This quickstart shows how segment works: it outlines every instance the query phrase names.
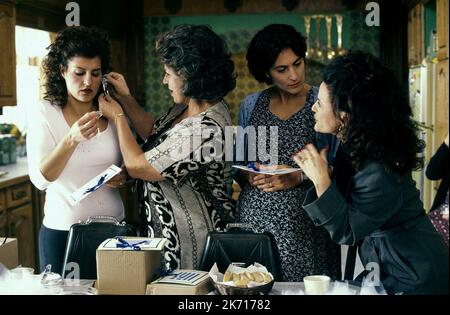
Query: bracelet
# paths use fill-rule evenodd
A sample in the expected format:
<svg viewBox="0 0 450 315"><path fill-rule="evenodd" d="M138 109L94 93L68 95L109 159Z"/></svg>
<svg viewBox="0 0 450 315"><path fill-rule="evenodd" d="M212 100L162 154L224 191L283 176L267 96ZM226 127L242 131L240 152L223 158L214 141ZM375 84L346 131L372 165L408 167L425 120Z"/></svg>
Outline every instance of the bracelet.
<svg viewBox="0 0 450 315"><path fill-rule="evenodd" d="M126 116L125 115L124 113L118 113L120 114L116 114L115 119L115 123L117 126L117 119L122 116Z"/></svg>

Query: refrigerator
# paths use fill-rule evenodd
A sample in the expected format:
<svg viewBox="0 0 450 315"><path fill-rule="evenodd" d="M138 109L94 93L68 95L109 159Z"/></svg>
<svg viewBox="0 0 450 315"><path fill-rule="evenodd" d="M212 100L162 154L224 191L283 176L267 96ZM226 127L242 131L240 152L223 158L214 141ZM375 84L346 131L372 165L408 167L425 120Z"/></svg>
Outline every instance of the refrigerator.
<svg viewBox="0 0 450 315"><path fill-rule="evenodd" d="M436 64L431 60L425 59L420 66L409 67L409 84L410 104L412 108L415 120L421 125L420 136L425 143L425 148L422 154L425 164L424 168L418 171L413 172L413 177L420 192L420 197L427 211L430 209L434 199L436 183L427 179L425 174L426 166L437 148L433 137L435 121L436 85Z"/></svg>

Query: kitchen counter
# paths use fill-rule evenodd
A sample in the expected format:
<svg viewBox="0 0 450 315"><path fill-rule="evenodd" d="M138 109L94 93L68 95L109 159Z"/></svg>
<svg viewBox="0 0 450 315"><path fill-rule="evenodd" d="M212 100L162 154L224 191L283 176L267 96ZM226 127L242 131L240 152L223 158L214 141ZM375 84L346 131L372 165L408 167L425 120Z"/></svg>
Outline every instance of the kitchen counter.
<svg viewBox="0 0 450 315"><path fill-rule="evenodd" d="M18 244L19 264L37 269L39 267L37 257L38 253L37 244L39 228L42 221L40 202L39 195L29 180L27 157L22 157L17 159L17 163L0 166L0 171L7 173L0 177L0 235L17 238Z"/></svg>
<svg viewBox="0 0 450 315"><path fill-rule="evenodd" d="M17 157L17 163L1 166L0 167L0 171L7 172L6 174L0 177L0 189L9 186L13 185L17 183L25 181L29 179L28 172L28 166L27 157Z"/></svg>

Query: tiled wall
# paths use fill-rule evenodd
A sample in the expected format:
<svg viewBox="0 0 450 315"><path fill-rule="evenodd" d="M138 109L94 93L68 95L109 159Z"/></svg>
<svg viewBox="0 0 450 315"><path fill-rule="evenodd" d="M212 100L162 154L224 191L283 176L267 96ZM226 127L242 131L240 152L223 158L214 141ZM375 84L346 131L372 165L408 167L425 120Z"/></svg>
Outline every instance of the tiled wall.
<svg viewBox="0 0 450 315"><path fill-rule="evenodd" d="M374 26L368 27L365 23L365 14L357 12L351 12L348 14L349 26L349 38L346 49L364 50L371 53L376 56L380 56L380 38L379 27Z"/></svg>
<svg viewBox="0 0 450 315"><path fill-rule="evenodd" d="M171 105L171 97L166 87L162 85L163 72L163 68L159 60L156 56L155 49L155 42L159 34L168 30L171 28L169 17L150 17L145 22L144 58L145 64L145 69L144 73L145 83L145 105L146 111L153 113L156 117L165 112Z"/></svg>
<svg viewBox="0 0 450 315"><path fill-rule="evenodd" d="M234 16L226 17L150 17L145 19L145 75L146 97L145 107L147 111L151 112L156 116L162 115L171 105L171 98L166 87L162 85L163 68L155 54L154 44L158 35L178 24L189 23L208 24L225 39L232 54L232 58L235 63L237 78L237 85L235 90L229 93L225 99L230 106L233 117L236 123L240 103L246 95L265 88L265 84L260 84L249 74L245 57L248 44L255 33L265 25L272 23L289 23L293 25L304 34L302 16L283 14L283 16L277 15L260 15L247 19L240 18L238 24ZM364 13L354 12L344 15L344 31L343 46L347 49L360 49L368 51L379 56L379 31L377 27L366 27ZM315 85L320 84L323 64L312 61L307 61L306 75L309 83Z"/></svg>

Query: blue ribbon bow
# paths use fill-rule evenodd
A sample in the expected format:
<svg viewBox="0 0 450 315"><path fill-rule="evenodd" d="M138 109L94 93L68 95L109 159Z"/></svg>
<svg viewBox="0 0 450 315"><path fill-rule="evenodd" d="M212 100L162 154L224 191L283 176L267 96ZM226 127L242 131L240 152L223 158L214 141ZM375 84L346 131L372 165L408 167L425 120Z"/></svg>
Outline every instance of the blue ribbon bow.
<svg viewBox="0 0 450 315"><path fill-rule="evenodd" d="M172 268L167 269L165 268L159 267L158 270L157 270L161 277L166 277L164 276L172 275L175 270L171 269Z"/></svg>
<svg viewBox="0 0 450 315"><path fill-rule="evenodd" d="M256 163L252 162L250 163L246 166L250 169L253 169L255 171L259 171L259 169L256 165Z"/></svg>
<svg viewBox="0 0 450 315"><path fill-rule="evenodd" d="M84 193L85 194L92 192L93 192L102 186L107 176L107 174L106 174L102 176L101 176L98 181L96 185L92 187L87 189Z"/></svg>
<svg viewBox="0 0 450 315"><path fill-rule="evenodd" d="M133 250L140 251L141 249L140 244L148 244L148 241L146 240L136 243L130 243L120 237L116 237L116 240L119 242L115 244L117 248L132 248Z"/></svg>

